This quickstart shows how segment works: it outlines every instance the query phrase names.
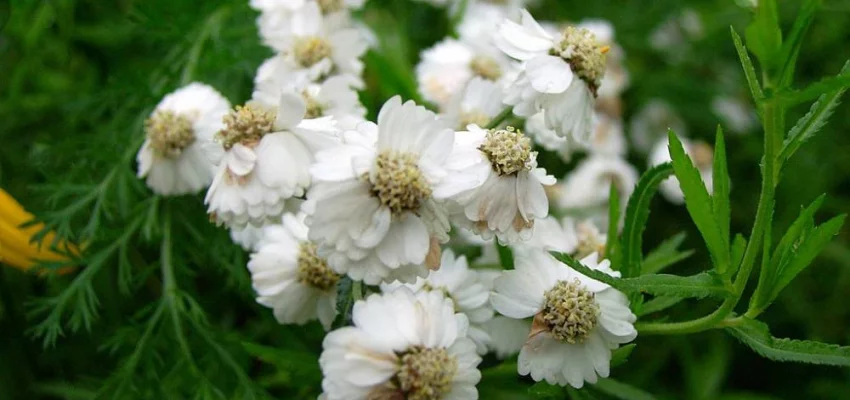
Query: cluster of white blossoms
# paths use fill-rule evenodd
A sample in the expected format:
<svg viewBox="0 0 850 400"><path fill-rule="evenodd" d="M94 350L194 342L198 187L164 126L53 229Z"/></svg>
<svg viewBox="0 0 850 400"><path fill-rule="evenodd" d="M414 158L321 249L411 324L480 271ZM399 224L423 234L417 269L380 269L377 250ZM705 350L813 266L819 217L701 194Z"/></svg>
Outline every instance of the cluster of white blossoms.
<svg viewBox="0 0 850 400"><path fill-rule="evenodd" d="M476 399L481 356L518 357L518 373L554 384L578 387L609 375L612 350L636 338L628 297L608 285L585 276L556 260L549 252L567 253L588 267L619 278L606 258L606 233L609 197L612 184L618 191L624 207L637 179L637 170L624 159L627 145L619 97L628 85L623 52L615 42L613 28L606 21L592 20L562 27L536 22L519 1L469 1L457 35L422 52L416 75L425 105L392 97L379 110L376 121L367 121L356 90L364 88L362 57L367 48L369 33L351 17L351 10L363 6L363 0L253 0L262 41L277 53L258 68L251 100L232 109L225 98L206 85L193 83L165 97L145 124L146 140L138 154L139 174L158 195L193 194L208 186L205 200L211 220L230 229L233 240L251 253L248 265L257 299L282 325L320 322L327 331L320 359L324 399ZM704 144L686 142L690 153L706 177L710 177L711 153ZM545 170L542 156L574 163L560 181ZM337 309L339 295L357 298L350 313ZM651 121L641 125L654 136L666 130ZM652 164L670 159L664 149L653 152ZM669 196L677 187L672 181L661 188Z"/></svg>

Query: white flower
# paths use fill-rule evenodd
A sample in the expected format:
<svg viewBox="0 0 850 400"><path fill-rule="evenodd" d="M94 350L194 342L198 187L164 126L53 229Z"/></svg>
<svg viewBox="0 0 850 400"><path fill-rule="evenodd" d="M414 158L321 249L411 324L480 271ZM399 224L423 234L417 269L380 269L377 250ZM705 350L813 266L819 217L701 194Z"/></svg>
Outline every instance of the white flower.
<svg viewBox="0 0 850 400"><path fill-rule="evenodd" d="M257 246L263 238L265 229L262 227L255 227L251 225L248 225L241 229L230 229L230 236L233 242L240 245L245 251L253 251L257 249Z"/></svg>
<svg viewBox="0 0 850 400"><path fill-rule="evenodd" d="M678 135L683 136L687 136L687 128L684 122L668 103L657 99L649 101L640 111L639 110L631 120L631 131L630 135L632 143L636 149L646 154L650 152L659 140L667 137L667 131L672 130Z"/></svg>
<svg viewBox="0 0 850 400"><path fill-rule="evenodd" d="M476 386L481 377L477 367L482 360L476 353L475 344L466 337L468 322L463 314L455 314L452 302L437 292L421 292L414 295L408 288L400 288L393 292L381 295L375 294L355 304L352 313L354 326L341 328L328 334L323 341L323 351L319 360L324 376L322 387L327 400L418 399L472 400L478 398Z"/></svg>
<svg viewBox="0 0 850 400"><path fill-rule="evenodd" d="M311 182L309 170L315 151L335 145L338 141L336 129L332 120L328 118L302 120L307 107L299 96L284 93L276 110L268 109L257 103L249 103L242 107L238 107L225 118L225 127L217 135L217 139L227 151L218 168L218 172L205 198L209 213L218 222L240 230L248 224L259 226L278 220L284 212L286 200L296 196L303 196Z"/></svg>
<svg viewBox="0 0 850 400"><path fill-rule="evenodd" d="M589 147L589 151L592 153L611 156L625 156L626 152L626 141L622 124L619 119L610 117L602 113L596 112L593 117L593 129Z"/></svg>
<svg viewBox="0 0 850 400"><path fill-rule="evenodd" d="M545 111L541 111L526 120L526 131L539 144L544 148L558 154L564 161L569 162L572 158L572 154L580 150L585 150L593 153L607 155L625 155L626 151L625 135L620 121L599 112L593 113L592 126L592 132L588 143L576 143L572 137L562 137L545 125Z"/></svg>
<svg viewBox="0 0 850 400"><path fill-rule="evenodd" d="M192 83L164 97L145 123L146 140L137 154L138 176L146 179L147 185L156 193L162 195L179 195L197 192L209 185L213 177L213 164L206 153L213 136L222 126L222 117L227 114L230 108L229 102L212 87L199 83Z"/></svg>
<svg viewBox="0 0 850 400"><path fill-rule="evenodd" d="M484 324L484 328L490 337L489 348L499 359L505 359L514 355L520 352L527 339L529 330L529 324L527 321L510 318L499 315L498 314Z"/></svg>
<svg viewBox="0 0 850 400"><path fill-rule="evenodd" d="M491 297L491 302L498 312L514 319L534 318L527 340L519 354L517 371L522 375L529 375L536 381L544 380L550 384L565 385L581 388L585 382L596 383L599 376L609 377L611 350L635 339L637 332L632 325L636 318L630 310L627 296L608 285L582 275L556 260L546 252L534 252L516 258L515 270L505 271L495 282L495 290ZM581 260L585 266L619 278L619 273L612 271L607 260L598 263L595 253Z"/></svg>
<svg viewBox="0 0 850 400"><path fill-rule="evenodd" d="M532 150L530 139L515 129L484 130L475 125L470 125L467 132L459 132L456 136L457 150L463 160L467 160L465 170L476 177L482 184L474 189L457 195L454 199L463 209L463 215L456 222L487 238L497 235L501 241L511 243L520 240L527 240L531 235L535 220L547 216L549 207L544 185L552 185L556 182L554 177L547 174L545 169L537 167L536 157L537 153Z"/></svg>
<svg viewBox="0 0 850 400"><path fill-rule="evenodd" d="M441 116L447 120L449 124L459 130L464 130L470 124L485 126L504 109L502 90L496 83L479 77L474 77L465 87L444 110Z"/></svg>
<svg viewBox="0 0 850 400"><path fill-rule="evenodd" d="M551 193L554 202L562 209L567 209L584 215L588 217L600 217L599 219L593 218L602 225L607 225L608 202L610 193L610 188L613 182L619 193L621 206L625 206L637 182L638 174L635 168L619 157L600 155L591 155L580 163L563 181L554 187Z"/></svg>
<svg viewBox="0 0 850 400"><path fill-rule="evenodd" d="M713 112L723 121L723 125L733 132L740 133L745 133L753 129L757 124L757 116L753 108L736 98L724 96L713 98L711 107Z"/></svg>
<svg viewBox="0 0 850 400"><path fill-rule="evenodd" d="M315 164L311 170L315 183L308 195L305 206L312 218L310 237L320 245L320 254L326 255L332 267L356 280L364 280L368 285L396 279L407 281L426 274L425 263L431 268L438 268L440 259L440 243L448 240L449 225L445 208L439 201L471 188L480 183L463 170L463 160L456 160L452 153L455 134L433 113L411 101L403 103L397 95L383 106L378 116L378 124L365 122L357 126L357 130L344 132L342 145L317 153Z"/></svg>
<svg viewBox="0 0 850 400"><path fill-rule="evenodd" d="M605 70L605 54L609 48L600 44L591 32L583 28L567 27L561 36L556 38L539 25L527 11L523 10L521 16L521 24L508 20L503 21L496 37L496 45L509 56L524 62L524 67L514 82L506 88L506 103L514 106L514 114L529 117L542 110L546 110L545 118L546 126L563 136L570 135L579 143L586 143L590 135L594 100Z"/></svg>
<svg viewBox="0 0 850 400"><path fill-rule="evenodd" d="M252 97L259 102L271 105L276 103L284 92L295 94L301 97L306 106L305 119L310 119L331 116L337 123L337 127L342 130L352 129L359 123L364 121L366 110L360 103L358 95L354 88L358 83L359 79L346 75L337 75L328 78L321 83L313 83L290 74L267 76L259 71L255 82L255 89Z"/></svg>
<svg viewBox="0 0 850 400"><path fill-rule="evenodd" d="M417 80L420 92L426 100L436 103L442 108L446 107L457 93L461 92L470 80L477 76L494 82L500 80L505 74L514 69L513 62L492 45L471 43L449 38L447 38L421 53L421 60L416 69Z"/></svg>
<svg viewBox="0 0 850 400"><path fill-rule="evenodd" d="M483 325L493 317L494 312L489 303L489 295L492 284L481 284L477 270L470 269L465 256L455 257L453 251L449 249L443 252L440 269L436 271L431 271L426 278L418 278L416 282L411 284L402 284L397 282L388 284L381 284L381 290L386 293L394 291L401 286L405 286L414 292L429 291L435 291L443 294L452 301L455 311L463 313L469 320L470 325L468 333L469 338L475 342L478 353L482 355L486 353L490 338Z"/></svg>
<svg viewBox="0 0 850 400"><path fill-rule="evenodd" d="M679 137L688 155L692 160L697 168L704 183L709 193L712 193L713 187L712 170L713 172L713 151L711 147L705 143L700 141L693 142L684 138ZM684 194L680 188L678 180L673 176L671 176L659 185L659 191L671 202L675 204L684 204ZM648 162L649 166L653 166L671 161L668 144L668 138L664 138L657 143L650 155Z"/></svg>
<svg viewBox="0 0 850 400"><path fill-rule="evenodd" d="M281 53L265 63L278 62L277 70L306 74L307 78L314 81L326 76L332 72L359 76L364 66L358 58L367 50L367 43L360 30L352 27L347 15L339 15L323 16L318 3L308 2L301 7L283 17L283 22L265 27L260 20L260 30L266 44Z"/></svg>
<svg viewBox="0 0 850 400"><path fill-rule="evenodd" d="M572 254L576 249L579 243L574 224L570 222L571 218L565 218L563 224L550 215L549 217L538 220L535 224L531 238L529 240L515 244L513 249L520 252L534 250L554 251L563 253Z"/></svg>
<svg viewBox="0 0 850 400"><path fill-rule="evenodd" d="M541 111L526 119L525 125L526 133L533 138L535 142L547 150L557 153L565 162L569 162L572 158L572 154L584 148L583 144L576 143L571 136L562 136L557 134L554 130L547 127L545 121L545 111Z"/></svg>
<svg viewBox="0 0 850 400"><path fill-rule="evenodd" d="M308 240L308 227L303 223L304 215L285 214L282 225L267 226L262 240L248 262L248 268L251 273L253 286L258 295L257 302L274 310L275 317L281 324L302 324L318 319L326 329L330 328L336 313L337 283L340 276L327 266L327 262L316 254L316 245Z"/></svg>

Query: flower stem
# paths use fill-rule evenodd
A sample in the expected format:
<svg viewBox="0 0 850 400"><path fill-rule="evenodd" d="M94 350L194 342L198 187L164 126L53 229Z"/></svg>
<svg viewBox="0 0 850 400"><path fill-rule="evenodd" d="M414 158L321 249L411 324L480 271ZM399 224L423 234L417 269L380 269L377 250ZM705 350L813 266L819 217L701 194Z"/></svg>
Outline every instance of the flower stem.
<svg viewBox="0 0 850 400"><path fill-rule="evenodd" d="M351 294L352 292L352 297L355 302L363 299L362 286L362 282L360 281L353 281L352 283L352 287Z"/></svg>
<svg viewBox="0 0 850 400"><path fill-rule="evenodd" d="M783 131L778 123L782 109L773 101L769 101L763 105L763 121L765 137L762 171L762 186L755 220L748 244L736 278L732 286L732 294L724 300L720 307L710 314L700 318L688 321L667 323L659 322L638 323L635 326L642 335L663 334L667 335L692 333L734 325L736 320L726 318L732 313L742 296L759 251L763 250L763 258L769 256L770 246L769 240L764 241L764 248L762 244L766 230L769 229L774 208L776 160L779 148L777 141L781 141ZM766 272L762 271L758 288L766 277ZM746 314L751 317L752 309Z"/></svg>
<svg viewBox="0 0 850 400"><path fill-rule="evenodd" d="M497 115L490 120L485 129L494 129L497 127L506 119L512 114L512 107L509 106L504 109Z"/></svg>

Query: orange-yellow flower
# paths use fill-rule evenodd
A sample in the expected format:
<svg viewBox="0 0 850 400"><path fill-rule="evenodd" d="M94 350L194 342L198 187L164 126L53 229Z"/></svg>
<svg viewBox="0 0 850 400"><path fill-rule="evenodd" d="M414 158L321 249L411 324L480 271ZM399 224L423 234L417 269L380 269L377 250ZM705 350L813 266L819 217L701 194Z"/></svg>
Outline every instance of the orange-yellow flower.
<svg viewBox="0 0 850 400"><path fill-rule="evenodd" d="M30 269L40 261L69 261L69 256L51 250L50 245L55 239L55 233L51 232L46 234L42 243L32 242L32 236L44 228L41 223L25 227L20 226L33 219L33 215L26 211L23 206L4 190L0 189L0 264L5 264L26 271ZM78 254L78 249L75 245L60 241L56 247L72 254ZM59 272L67 272L71 269L64 269Z"/></svg>

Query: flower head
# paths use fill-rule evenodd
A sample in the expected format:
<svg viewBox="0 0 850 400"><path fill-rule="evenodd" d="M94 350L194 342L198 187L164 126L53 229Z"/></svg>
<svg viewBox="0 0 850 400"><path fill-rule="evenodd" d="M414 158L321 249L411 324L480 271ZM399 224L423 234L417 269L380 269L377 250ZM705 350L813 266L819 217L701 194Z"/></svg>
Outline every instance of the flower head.
<svg viewBox="0 0 850 400"><path fill-rule="evenodd" d="M274 309L274 314L279 323L290 323L303 324L311 320L319 319L325 328L329 328L336 314L336 285L340 276L327 266L327 262L316 254L316 245L307 239L308 227L303 223L304 215L285 214L283 218L283 225L266 226L264 236L248 263L248 268L251 273L253 285L258 295L257 299L258 303Z"/></svg>
<svg viewBox="0 0 850 400"><path fill-rule="evenodd" d="M197 192L211 183L213 176L214 166L207 151L210 146L213 135L222 126L222 118L230 108L229 102L211 87L200 83L192 83L166 96L157 106L153 112L145 122L145 131L146 139L137 156L139 177L144 177L148 186L157 194L166 195L179 195Z"/></svg>
<svg viewBox="0 0 850 400"><path fill-rule="evenodd" d="M399 279L410 281L427 272L424 263L433 269L439 266L440 243L448 240L449 226L443 200L476 184L473 180L467 179L461 164L453 152L454 132L431 112L412 102L403 103L396 97L387 102L379 113L378 124L364 123L358 125L357 130L345 132L342 145L317 154L317 162L311 170L316 182L305 205L312 213L311 238L319 244L319 252L326 255L332 267L356 280L372 284Z"/></svg>
<svg viewBox="0 0 850 400"><path fill-rule="evenodd" d="M537 167L536 157L537 153L531 150L531 140L516 129L511 128L492 130L484 130L475 125L470 125L467 132L457 133L457 151L463 151L469 159L473 160L467 169L481 183L474 189L459 194L453 198L462 207L462 212L454 219L457 223L470 229L486 238L498 235L503 241L514 242L521 239L526 240L530 237L536 219L548 216L548 200L543 186L555 184L554 177L548 176L545 170Z"/></svg>
<svg viewBox="0 0 850 400"><path fill-rule="evenodd" d="M560 36L556 37L539 25L527 11L523 9L519 23L507 19L500 25L495 44L509 56L524 62L524 68L506 90L506 103L514 106L514 111L517 115L529 117L542 110L546 111L545 117L546 126L562 136L571 135L576 142L587 143L589 136L594 100L605 70L605 60L608 47L599 43L589 30L576 27L567 27Z"/></svg>
<svg viewBox="0 0 850 400"><path fill-rule="evenodd" d="M420 400L443 399L477 399L475 386L480 379L480 373L476 368L482 359L475 353L475 345L466 337L467 319L463 314L455 314L451 301L438 292L420 292L415 294L403 286L392 292L380 295L376 294L355 304L353 311L354 326L339 329L328 334L324 340L320 363L324 376L322 387L327 400L358 399L413 399Z"/></svg>
<svg viewBox="0 0 850 400"><path fill-rule="evenodd" d="M519 319L534 317L525 345L521 349L518 361L518 370L521 375L530 375L536 381L544 380L551 384L570 385L579 389L586 382L595 383L599 376L606 378L609 374L611 350L634 339L638 333L632 325L636 318L629 309L627 296L608 285L584 276L557 261L547 253L538 251L525 254L515 260L516 270L506 271L496 280L491 300L496 310L509 317ZM620 273L612 271L607 260L598 263L595 252L580 261L585 266L618 277Z"/></svg>
<svg viewBox="0 0 850 400"><path fill-rule="evenodd" d="M307 108L301 97L291 93L283 93L280 98L278 107L274 108L257 101L235 109L225 120L225 127L216 135L225 153L218 167L218 173L209 189L205 200L210 214L216 222L225 224L232 228L242 229L249 224L259 227L268 223L276 223L285 211L286 203L294 197L303 195L311 183L309 169L315 152L335 145L338 141L338 133L333 120L328 118L302 120Z"/></svg>

